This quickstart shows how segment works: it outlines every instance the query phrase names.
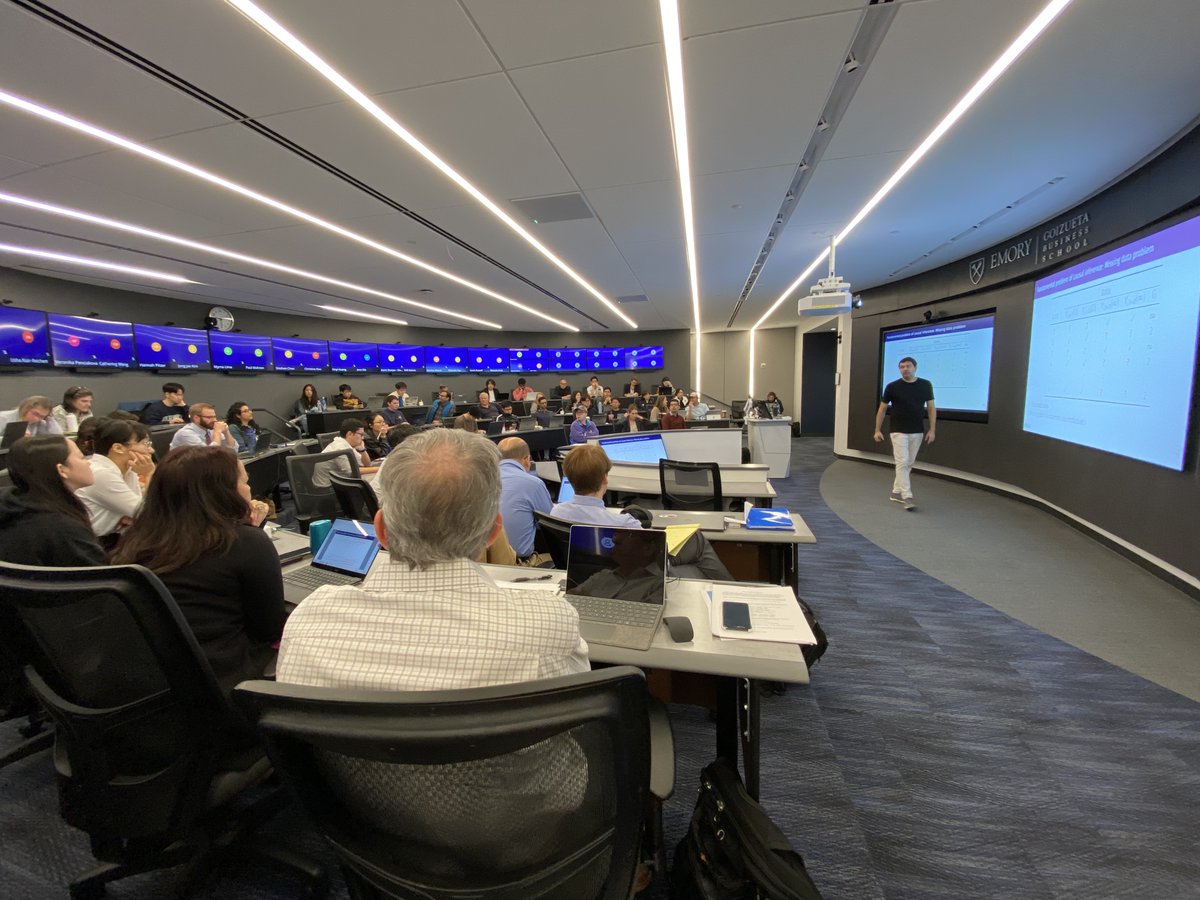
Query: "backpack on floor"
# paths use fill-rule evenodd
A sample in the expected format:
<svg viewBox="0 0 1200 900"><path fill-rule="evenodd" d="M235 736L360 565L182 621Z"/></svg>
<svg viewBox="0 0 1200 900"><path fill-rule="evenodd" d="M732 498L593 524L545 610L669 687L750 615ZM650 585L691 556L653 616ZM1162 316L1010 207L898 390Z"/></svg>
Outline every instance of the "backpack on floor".
<svg viewBox="0 0 1200 900"><path fill-rule="evenodd" d="M817 641L816 645L801 645L801 651L807 667L811 668L824 654L828 647L829 643L827 636L817 619L810 605L801 598L797 597L800 608Z"/></svg>
<svg viewBox="0 0 1200 900"><path fill-rule="evenodd" d="M670 875L671 898L678 900L820 900L821 895L808 874L801 855L792 848L787 838L756 801L750 798L734 766L722 757L701 771L699 797L686 835L676 848Z"/></svg>

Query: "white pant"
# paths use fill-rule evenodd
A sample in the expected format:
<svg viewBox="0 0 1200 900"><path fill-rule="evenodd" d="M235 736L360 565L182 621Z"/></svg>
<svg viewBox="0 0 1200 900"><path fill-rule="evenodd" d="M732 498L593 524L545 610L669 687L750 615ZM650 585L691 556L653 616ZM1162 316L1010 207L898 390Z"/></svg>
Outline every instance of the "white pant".
<svg viewBox="0 0 1200 900"><path fill-rule="evenodd" d="M912 498L910 475L924 437L922 433L909 434L901 433L890 433L892 443L895 466L895 475L893 491L899 493L902 498Z"/></svg>

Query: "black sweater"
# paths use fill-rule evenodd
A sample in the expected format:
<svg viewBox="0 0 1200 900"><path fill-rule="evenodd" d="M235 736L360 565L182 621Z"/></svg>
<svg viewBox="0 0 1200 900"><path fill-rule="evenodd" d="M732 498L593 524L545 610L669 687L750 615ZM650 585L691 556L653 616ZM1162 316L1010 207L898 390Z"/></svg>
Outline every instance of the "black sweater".
<svg viewBox="0 0 1200 900"><path fill-rule="evenodd" d="M12 488L0 492L0 560L18 564L59 567L106 565L105 554L91 529L85 522L43 507L25 496L17 495Z"/></svg>

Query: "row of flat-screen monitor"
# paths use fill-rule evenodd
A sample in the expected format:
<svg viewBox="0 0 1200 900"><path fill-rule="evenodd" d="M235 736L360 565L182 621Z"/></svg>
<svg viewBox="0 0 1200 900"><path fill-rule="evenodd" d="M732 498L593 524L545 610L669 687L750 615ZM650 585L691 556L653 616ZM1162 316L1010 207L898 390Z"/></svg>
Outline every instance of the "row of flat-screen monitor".
<svg viewBox="0 0 1200 900"><path fill-rule="evenodd" d="M1026 383L1023 429L1027 432L1099 449L1177 470L1185 468L1200 323L1200 216L1194 216L1038 280L1035 284ZM918 361L917 375L933 382L937 410L962 419L987 420L995 313L988 311L919 325L885 329L881 334L881 387L898 377L898 361L909 355Z"/></svg>
<svg viewBox="0 0 1200 900"><path fill-rule="evenodd" d="M8 307L0 308L0 367L67 367L97 369L207 370L251 372L423 373L510 372L514 373L662 369L663 346L571 349L535 348L489 348L363 343L260 336L175 327L124 323Z"/></svg>

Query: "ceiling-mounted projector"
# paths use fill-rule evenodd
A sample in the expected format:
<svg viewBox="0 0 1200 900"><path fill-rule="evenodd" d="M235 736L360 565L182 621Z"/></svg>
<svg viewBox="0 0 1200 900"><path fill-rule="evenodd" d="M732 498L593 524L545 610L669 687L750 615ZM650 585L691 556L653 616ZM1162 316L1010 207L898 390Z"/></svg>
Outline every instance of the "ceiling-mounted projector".
<svg viewBox="0 0 1200 900"><path fill-rule="evenodd" d="M820 279L812 287L808 296L798 301L798 314L803 315L830 315L850 312L853 306L853 297L850 284L834 273L835 259L835 245L831 237L829 256L829 276Z"/></svg>

